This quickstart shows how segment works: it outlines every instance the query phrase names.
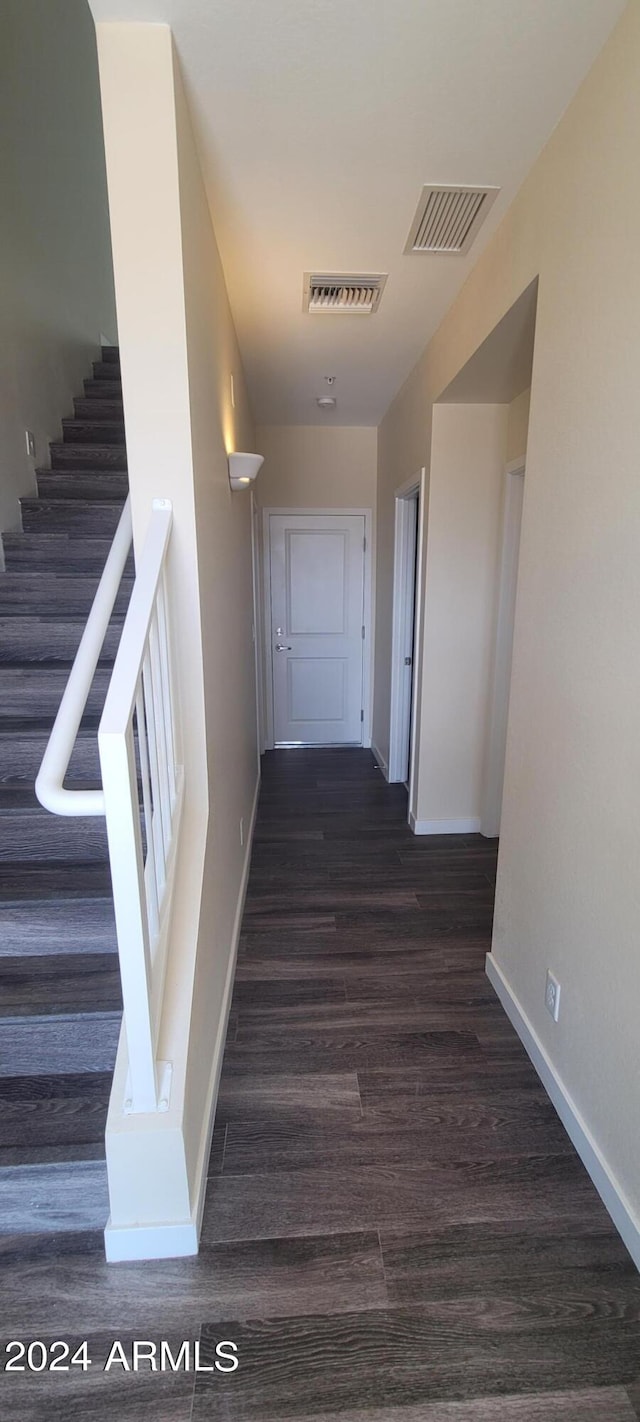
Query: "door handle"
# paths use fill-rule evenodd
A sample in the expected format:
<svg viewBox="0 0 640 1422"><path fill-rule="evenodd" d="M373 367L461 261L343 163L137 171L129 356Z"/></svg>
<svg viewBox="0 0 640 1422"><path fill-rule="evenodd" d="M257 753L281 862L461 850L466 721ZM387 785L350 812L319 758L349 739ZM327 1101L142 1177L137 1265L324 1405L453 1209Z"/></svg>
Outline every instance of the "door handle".
<svg viewBox="0 0 640 1422"><path fill-rule="evenodd" d="M404 665L408 667L412 666L412 657L409 656L404 658Z"/></svg>
<svg viewBox="0 0 640 1422"><path fill-rule="evenodd" d="M279 643L277 643L275 649L277 652L292 650L292 646Z"/></svg>

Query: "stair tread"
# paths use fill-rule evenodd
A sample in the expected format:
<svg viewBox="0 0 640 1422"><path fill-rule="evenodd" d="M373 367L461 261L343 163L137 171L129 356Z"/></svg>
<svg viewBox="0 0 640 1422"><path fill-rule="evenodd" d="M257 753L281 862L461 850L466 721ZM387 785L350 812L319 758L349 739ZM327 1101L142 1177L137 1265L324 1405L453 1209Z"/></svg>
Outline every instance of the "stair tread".
<svg viewBox="0 0 640 1422"><path fill-rule="evenodd" d="M106 1110L99 1114L94 1112L93 1125L95 1140L74 1140L73 1136L69 1141L51 1140L42 1139L39 1144L24 1144L19 1141L5 1145L0 1144L0 1169L18 1166L37 1166L45 1164L64 1163L71 1165L77 1162L96 1161L104 1161L106 1154L104 1137ZM56 1124L64 1130L64 1120L57 1119ZM39 1115L38 1120L39 1127L42 1119ZM93 1119L89 1116L87 1124Z"/></svg>
<svg viewBox="0 0 640 1422"><path fill-rule="evenodd" d="M62 900L83 900L89 896L107 896L111 903L111 883L109 867L106 862L69 862L49 860L45 861L0 864L0 912L2 905L41 898L50 899L55 895Z"/></svg>
<svg viewBox="0 0 640 1422"><path fill-rule="evenodd" d="M122 385L120 377L113 377L109 379L105 377L98 379L94 378L86 379L83 383L83 387L85 394L85 398L96 399L122 398Z"/></svg>
<svg viewBox="0 0 640 1422"><path fill-rule="evenodd" d="M78 498L89 504L93 501L102 503L115 501L115 497L119 497L123 504L128 494L128 484L126 471L103 469L105 470L53 470L40 474L37 479L39 495L43 501L55 497L70 502Z"/></svg>
<svg viewBox="0 0 640 1422"><path fill-rule="evenodd" d="M52 472L56 470L90 469L94 471L105 469L126 470L127 464L126 447L124 442L104 443L75 443L64 441L55 441L50 443L50 470L42 468L36 470L37 474Z"/></svg>
<svg viewBox="0 0 640 1422"><path fill-rule="evenodd" d="M0 903L0 960L20 953L23 957L34 956L39 959L71 952L103 955L117 952L113 905L110 896L103 893L101 897L50 900L46 898L21 902Z"/></svg>
<svg viewBox="0 0 640 1422"><path fill-rule="evenodd" d="M0 1170L0 1212L5 1233L69 1232L73 1230L102 1229L107 1221L109 1209L106 1162L92 1161L8 1166Z"/></svg>
<svg viewBox="0 0 640 1422"><path fill-rule="evenodd" d="M124 422L124 407L122 397L114 395L110 399L108 396L96 397L85 396L74 399L74 417L83 420L90 420L94 418L101 423L112 419L116 422Z"/></svg>
<svg viewBox="0 0 640 1422"><path fill-rule="evenodd" d="M84 445L89 452L94 446L99 447L114 444L124 447L124 423L123 414L119 418L106 419L95 416L86 419L78 416L65 418L62 422L65 445L75 443Z"/></svg>
<svg viewBox="0 0 640 1422"><path fill-rule="evenodd" d="M120 1011L122 1004L118 959L111 954L60 953L54 958L49 955L24 958L17 956L0 958L0 1020L49 1016L100 1014Z"/></svg>
<svg viewBox="0 0 640 1422"><path fill-rule="evenodd" d="M119 520L127 491L110 489L108 498L103 490L98 497L85 498L81 489L73 499L65 497L65 491L58 488L46 496L24 497L20 500L23 526L27 532L45 532L72 531L79 537L88 532L113 537Z"/></svg>

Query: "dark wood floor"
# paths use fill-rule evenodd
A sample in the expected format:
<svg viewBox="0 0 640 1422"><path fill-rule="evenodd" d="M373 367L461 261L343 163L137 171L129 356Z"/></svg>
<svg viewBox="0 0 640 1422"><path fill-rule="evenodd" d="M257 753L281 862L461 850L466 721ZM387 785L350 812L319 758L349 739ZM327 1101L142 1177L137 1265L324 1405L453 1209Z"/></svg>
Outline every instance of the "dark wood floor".
<svg viewBox="0 0 640 1422"><path fill-rule="evenodd" d="M386 786L367 751L273 753L267 757L211 1162L201 1253L197 1260L107 1267L98 1234L2 1240L3 1338L90 1338L94 1366L85 1374L0 1377L0 1416L26 1422L109 1417L124 1422L307 1422L636 1422L640 1414L640 1280L483 974L490 937L496 846L477 836L416 839L407 830L404 791ZM201 1339L203 1361L211 1363L218 1340L235 1341L240 1362L235 1374L103 1374L102 1365L112 1339Z"/></svg>

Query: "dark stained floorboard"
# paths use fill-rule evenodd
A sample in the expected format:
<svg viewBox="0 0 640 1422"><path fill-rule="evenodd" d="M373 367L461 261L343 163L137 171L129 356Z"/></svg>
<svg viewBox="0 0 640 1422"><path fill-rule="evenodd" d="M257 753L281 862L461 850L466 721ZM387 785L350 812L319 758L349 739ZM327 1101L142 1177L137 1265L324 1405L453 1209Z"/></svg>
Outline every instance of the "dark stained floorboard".
<svg viewBox="0 0 640 1422"><path fill-rule="evenodd" d="M472 836L414 838L407 828L405 790L386 786L368 751L275 752L265 757L261 798L211 1157L199 1258L107 1267L99 1234L0 1239L0 1314L3 1337L62 1337L87 1336L99 1368L70 1378L0 1376L0 1415L32 1422L61 1418L120 1418L128 1422L512 1422L637 1422L640 1414L640 1280L483 972L490 937L497 844ZM212 1365L220 1338L238 1343L240 1364L235 1373L104 1375L99 1369L112 1338L201 1339L203 1361ZM2 1083L3 1143L11 1150L14 1116L43 1110L39 1080ZM82 1139L72 1077L48 1107L52 1130ZM91 966L111 1007L110 964L106 956ZM31 976L49 993L46 961L35 959ZM105 1108L104 1078L96 1074L93 1112Z"/></svg>

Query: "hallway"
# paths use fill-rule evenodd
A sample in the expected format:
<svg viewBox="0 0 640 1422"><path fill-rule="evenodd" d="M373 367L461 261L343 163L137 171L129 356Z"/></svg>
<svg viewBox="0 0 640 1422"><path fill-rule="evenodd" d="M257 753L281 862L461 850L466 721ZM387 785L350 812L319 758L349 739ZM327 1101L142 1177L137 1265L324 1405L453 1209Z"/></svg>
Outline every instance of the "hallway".
<svg viewBox="0 0 640 1422"><path fill-rule="evenodd" d="M416 839L407 828L404 789L386 784L367 751L273 752L264 758L260 807L216 1123L200 1256L196 1259L106 1266L99 1234L2 1240L4 1337L50 1337L88 1336L93 1359L103 1362L111 1339L202 1339L202 1359L211 1363L218 1340L235 1341L240 1365L228 1375L182 1373L86 1373L2 1377L0 1414L31 1422L60 1417L155 1422L281 1422L548 1422L634 1422L640 1389L640 1280L483 973L490 938L496 847L479 836Z"/></svg>

